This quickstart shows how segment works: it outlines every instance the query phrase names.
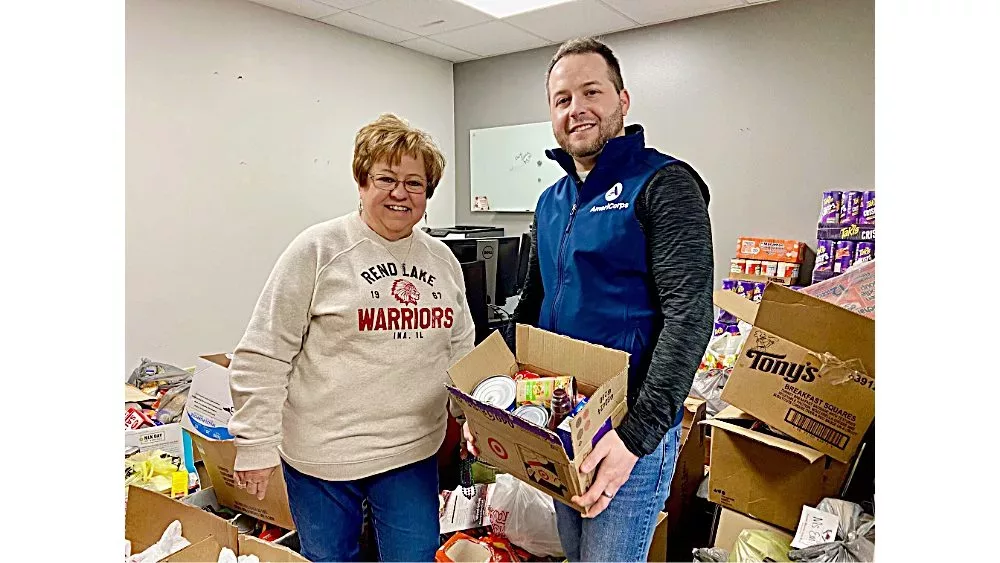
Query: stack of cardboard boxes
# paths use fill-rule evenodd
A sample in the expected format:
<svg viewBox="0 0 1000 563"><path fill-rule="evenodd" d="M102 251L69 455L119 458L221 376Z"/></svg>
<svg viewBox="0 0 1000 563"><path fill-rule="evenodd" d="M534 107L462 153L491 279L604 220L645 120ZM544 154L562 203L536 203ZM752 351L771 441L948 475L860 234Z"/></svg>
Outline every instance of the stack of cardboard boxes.
<svg viewBox="0 0 1000 563"><path fill-rule="evenodd" d="M804 242L771 238L739 237L735 257L731 259L730 279L776 283L788 286L808 285L815 260L815 253Z"/></svg>
<svg viewBox="0 0 1000 563"><path fill-rule="evenodd" d="M814 506L825 497L839 497L874 418L874 319L816 297L769 282L758 305L731 292L717 291L715 303L753 326L721 397L732 406L702 424L712 427L709 476L709 500L723 507L716 532L715 545L731 551L734 539L741 529L778 529L790 534L796 528L803 505Z"/></svg>

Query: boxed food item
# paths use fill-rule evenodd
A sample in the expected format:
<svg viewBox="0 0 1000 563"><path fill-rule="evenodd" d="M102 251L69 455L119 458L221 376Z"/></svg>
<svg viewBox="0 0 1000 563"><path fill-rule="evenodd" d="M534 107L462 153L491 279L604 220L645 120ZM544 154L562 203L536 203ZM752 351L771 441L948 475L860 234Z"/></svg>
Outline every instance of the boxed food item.
<svg viewBox="0 0 1000 563"><path fill-rule="evenodd" d="M737 246L736 257L749 260L794 263L803 264L811 250L804 242L792 240L751 237L739 237Z"/></svg>
<svg viewBox="0 0 1000 563"><path fill-rule="evenodd" d="M837 277L803 288L799 292L809 295L870 318L875 319L875 261L870 261L853 267Z"/></svg>
<svg viewBox="0 0 1000 563"><path fill-rule="evenodd" d="M767 284L759 304L748 301L730 292L716 291L715 300L717 306L754 325L720 396L723 401L740 409L779 431L841 462L850 462L875 416L874 320L803 293L774 284Z"/></svg>

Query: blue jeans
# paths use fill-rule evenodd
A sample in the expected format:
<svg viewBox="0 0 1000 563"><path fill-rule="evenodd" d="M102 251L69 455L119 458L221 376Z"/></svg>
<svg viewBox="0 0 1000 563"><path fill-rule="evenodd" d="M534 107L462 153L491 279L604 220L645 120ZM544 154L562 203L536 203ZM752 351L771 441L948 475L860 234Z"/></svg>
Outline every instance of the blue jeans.
<svg viewBox="0 0 1000 563"><path fill-rule="evenodd" d="M360 539L363 522L362 501L366 498L371 509L378 552L381 561L433 561L439 545L438 492L438 470L436 458L432 456L426 460L355 481L332 482L305 475L281 461L287 488L290 510L299 535L302 556L313 562L342 561L357 561L360 556Z"/></svg>
<svg viewBox="0 0 1000 563"><path fill-rule="evenodd" d="M561 544L569 561L646 561L658 513L663 510L673 476L680 442L681 425L678 424L669 430L654 452L638 460L625 484L619 489L606 509L593 519L585 519L575 510L559 501L555 501L557 524Z"/></svg>

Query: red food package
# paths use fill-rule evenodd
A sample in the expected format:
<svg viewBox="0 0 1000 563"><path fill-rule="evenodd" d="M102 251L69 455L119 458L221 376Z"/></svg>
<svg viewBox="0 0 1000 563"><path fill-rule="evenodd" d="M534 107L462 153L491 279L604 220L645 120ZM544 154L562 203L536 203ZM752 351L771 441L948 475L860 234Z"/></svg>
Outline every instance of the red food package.
<svg viewBox="0 0 1000 563"><path fill-rule="evenodd" d="M528 370L520 370L514 375L513 379L517 380L528 379L538 379L542 377L535 373Z"/></svg>
<svg viewBox="0 0 1000 563"><path fill-rule="evenodd" d="M134 430L156 425L140 410L136 409L133 407L129 407L125 412L125 426L127 430Z"/></svg>

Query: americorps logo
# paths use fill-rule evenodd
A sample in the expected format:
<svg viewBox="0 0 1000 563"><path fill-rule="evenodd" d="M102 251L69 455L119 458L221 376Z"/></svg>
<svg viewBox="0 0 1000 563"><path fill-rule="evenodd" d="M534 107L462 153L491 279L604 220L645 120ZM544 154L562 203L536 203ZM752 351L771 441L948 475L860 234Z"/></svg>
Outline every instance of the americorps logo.
<svg viewBox="0 0 1000 563"><path fill-rule="evenodd" d="M612 188L606 192L605 197L606 201L611 202L617 199L621 195L623 186L619 181Z"/></svg>
<svg viewBox="0 0 1000 563"><path fill-rule="evenodd" d="M629 208L629 203L627 202L611 203L620 197L623 190L622 182L618 182L611 187L605 194L605 200L609 202L608 204L601 206L593 206L590 210L590 212L601 212L611 210L620 210Z"/></svg>

